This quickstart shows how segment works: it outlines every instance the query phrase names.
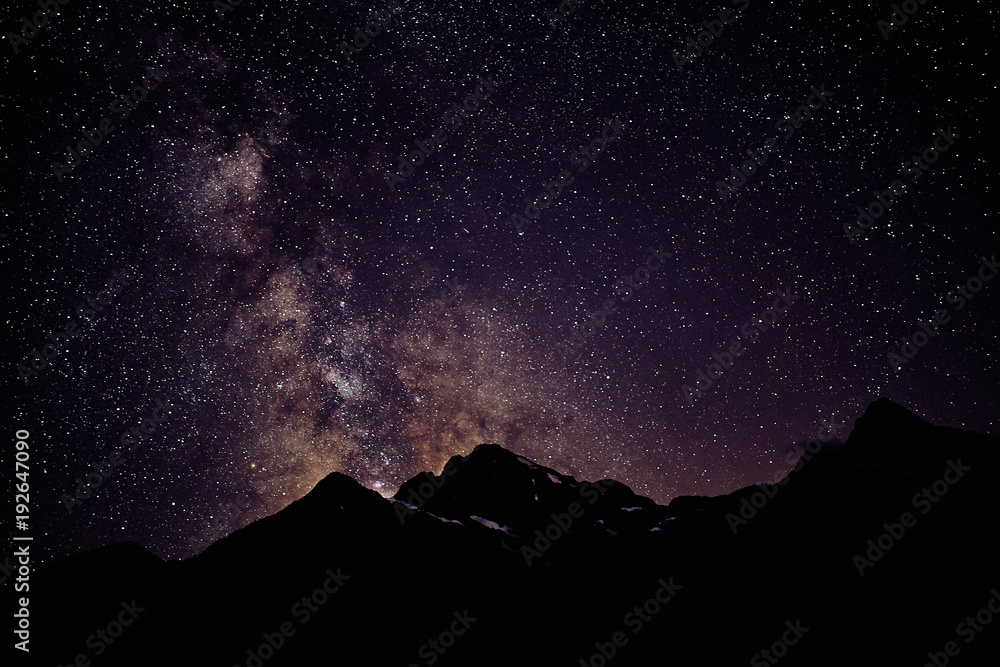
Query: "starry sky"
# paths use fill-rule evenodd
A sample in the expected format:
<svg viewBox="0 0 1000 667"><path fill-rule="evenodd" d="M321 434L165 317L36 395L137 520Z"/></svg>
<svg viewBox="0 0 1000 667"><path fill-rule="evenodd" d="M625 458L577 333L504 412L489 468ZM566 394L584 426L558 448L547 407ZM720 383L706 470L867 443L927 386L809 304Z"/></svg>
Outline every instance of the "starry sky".
<svg viewBox="0 0 1000 667"><path fill-rule="evenodd" d="M489 441L581 479L615 478L662 504L681 494L717 495L785 474L795 446L835 423L842 440L870 401L885 395L935 423L997 434L998 281L970 282L997 251L996 211L990 198L996 83L986 64L997 12L986 3L927 3L890 31L891 4L721 0L715 4L602 0L558 1L290 1L70 2L31 38L11 39L36 4L18 0L3 7L2 123L5 200L1 259L7 278L5 386L13 409L6 428L30 431L32 528L39 560L133 539L165 558L187 558L212 540L284 507L336 470L388 496L405 480ZM937 310L948 317L905 364L890 360ZM850 236L859 212L893 188L892 207ZM737 341L742 352L697 396L700 376ZM51 359L31 359L68 326L76 328ZM69 155L88 135L101 139L71 170ZM938 141L933 164L905 167ZM79 483L113 457L92 489Z"/></svg>

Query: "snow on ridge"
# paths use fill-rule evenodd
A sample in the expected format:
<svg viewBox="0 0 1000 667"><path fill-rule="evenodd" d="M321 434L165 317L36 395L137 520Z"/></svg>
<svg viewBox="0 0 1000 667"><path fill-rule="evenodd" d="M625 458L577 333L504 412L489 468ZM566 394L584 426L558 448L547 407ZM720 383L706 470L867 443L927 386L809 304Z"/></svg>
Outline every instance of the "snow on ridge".
<svg viewBox="0 0 1000 667"><path fill-rule="evenodd" d="M517 460L526 465L530 468L535 469L539 467L531 461L521 456L516 456Z"/></svg>
<svg viewBox="0 0 1000 667"><path fill-rule="evenodd" d="M492 521L476 515L470 515L469 518L487 527L497 530L501 529L500 528L499 524Z"/></svg>
<svg viewBox="0 0 1000 667"><path fill-rule="evenodd" d="M457 524L466 527L461 521L443 518L403 501L391 497L386 499L390 501L390 502L400 504L408 508L413 511L429 516L442 522Z"/></svg>
<svg viewBox="0 0 1000 667"><path fill-rule="evenodd" d="M640 511L643 509L640 507L632 507L628 508L623 508L622 507L623 511L629 512Z"/></svg>
<svg viewBox="0 0 1000 667"><path fill-rule="evenodd" d="M391 503L397 503L416 511L421 511L417 507L406 502L397 499L393 497L390 497L386 499Z"/></svg>
<svg viewBox="0 0 1000 667"><path fill-rule="evenodd" d="M495 522L472 514L469 518L485 526L494 530L498 530L510 535L514 536L509 527L501 526Z"/></svg>
<svg viewBox="0 0 1000 667"><path fill-rule="evenodd" d="M547 473L547 475L551 481L557 484L561 484L564 482L557 477L551 473Z"/></svg>
<svg viewBox="0 0 1000 667"><path fill-rule="evenodd" d="M453 523L466 527L461 521L455 520L446 519L430 513L425 511L424 513L442 522Z"/></svg>

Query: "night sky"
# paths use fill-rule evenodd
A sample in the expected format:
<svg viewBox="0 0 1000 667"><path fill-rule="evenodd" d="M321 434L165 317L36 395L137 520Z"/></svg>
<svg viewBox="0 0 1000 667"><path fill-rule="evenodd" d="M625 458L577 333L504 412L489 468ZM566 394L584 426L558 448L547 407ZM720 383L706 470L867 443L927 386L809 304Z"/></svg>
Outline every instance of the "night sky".
<svg viewBox="0 0 1000 667"><path fill-rule="evenodd" d="M890 2L565 2L534 0L515 2L316 2L247 0L222 12L208 0L166 3L71 1L30 39L12 40L37 2L13 0L2 11L3 250L6 297L5 394L12 396L7 431L30 431L31 527L38 561L131 539L166 558L188 557L210 542L301 497L329 472L340 471L389 496L405 480L489 441L580 479L615 478L662 504L684 494L717 495L785 474L797 446L831 423L842 441L870 401L885 395L934 423L997 434L1000 286L988 265L998 246L994 199L996 83L987 65L997 10L986 3L926 2L892 31L877 24L893 13ZM723 10L730 23L690 60L682 54ZM891 207L851 234L861 207L877 214L879 194ZM104 478L91 489L77 484L108 459Z"/></svg>

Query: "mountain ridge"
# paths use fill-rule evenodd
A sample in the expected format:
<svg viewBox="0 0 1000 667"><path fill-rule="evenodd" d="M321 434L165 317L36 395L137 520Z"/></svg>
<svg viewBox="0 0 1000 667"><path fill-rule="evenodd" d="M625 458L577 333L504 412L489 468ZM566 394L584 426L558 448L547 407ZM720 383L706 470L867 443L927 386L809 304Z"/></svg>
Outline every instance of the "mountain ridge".
<svg viewBox="0 0 1000 667"><path fill-rule="evenodd" d="M266 666L327 664L335 656L344 664L425 665L418 651L458 616L477 619L437 665L586 665L619 630L628 641L615 649L614 665L647 665L667 658L711 664L744 664L779 636L784 623L801 619L810 630L782 665L917 664L993 586L1000 547L987 539L989 520L1000 508L1000 493L993 482L1000 463L1000 439L932 425L893 403L870 404L843 447L804 457L780 484L752 486L718 497L681 496L664 507L614 481L580 482L493 444L479 445L469 455L452 457L440 475L424 473L407 481L389 500L340 473L330 473L304 497L214 543L198 557L163 563L137 545L120 545L55 562L38 573L40 652L53 664L69 664L85 647L84 640L121 601L134 599L147 610L123 642L101 656L102 665L191 665L258 667L248 654L284 621L299 632L266 661ZM345 580L315 619L297 625L294 602L335 575ZM666 586L675 593L649 621L627 613ZM950 469L964 471L928 508L915 502ZM969 664L997 648L985 637L962 651ZM917 522L888 544L884 526L902 525L901 512L908 510ZM198 638L178 645L172 637ZM633 624L658 628L639 633ZM40 629L64 628L58 635Z"/></svg>

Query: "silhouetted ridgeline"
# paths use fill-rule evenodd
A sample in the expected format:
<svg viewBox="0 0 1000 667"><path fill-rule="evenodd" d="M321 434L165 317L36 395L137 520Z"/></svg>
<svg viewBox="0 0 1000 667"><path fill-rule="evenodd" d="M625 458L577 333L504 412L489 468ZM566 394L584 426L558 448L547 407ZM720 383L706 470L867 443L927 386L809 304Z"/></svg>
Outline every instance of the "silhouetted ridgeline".
<svg viewBox="0 0 1000 667"><path fill-rule="evenodd" d="M135 544L115 545L50 563L33 578L31 665L71 665L81 653L96 666L405 666L566 665L923 665L943 656L958 666L996 664L1000 619L983 624L1000 577L998 438L932 425L884 398L870 405L841 450L821 452L779 487L749 488L720 498L677 498L665 508L615 482L581 483L493 445L481 445L467 457L454 457L442 475L414 477L390 501L337 472L322 480L311 493L277 514L247 526L186 561L164 562Z"/></svg>

